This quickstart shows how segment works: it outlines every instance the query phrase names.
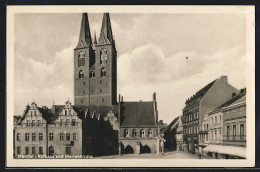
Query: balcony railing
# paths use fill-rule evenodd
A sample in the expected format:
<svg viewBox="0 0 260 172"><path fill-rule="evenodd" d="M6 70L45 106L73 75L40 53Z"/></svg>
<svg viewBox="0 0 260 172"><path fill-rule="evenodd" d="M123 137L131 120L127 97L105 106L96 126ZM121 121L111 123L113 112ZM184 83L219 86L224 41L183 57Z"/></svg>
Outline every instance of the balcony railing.
<svg viewBox="0 0 260 172"><path fill-rule="evenodd" d="M229 142L229 141L233 142L231 141L235 142L246 141L246 135L234 135L236 136L232 135L224 135L223 137L223 141Z"/></svg>

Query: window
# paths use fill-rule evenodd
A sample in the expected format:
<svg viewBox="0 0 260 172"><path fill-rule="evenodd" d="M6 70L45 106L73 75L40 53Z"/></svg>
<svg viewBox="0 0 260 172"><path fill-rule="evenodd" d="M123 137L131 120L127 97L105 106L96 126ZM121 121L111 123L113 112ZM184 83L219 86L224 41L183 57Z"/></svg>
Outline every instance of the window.
<svg viewBox="0 0 260 172"><path fill-rule="evenodd" d="M208 124L206 124L207 127L206 127L208 131Z"/></svg>
<svg viewBox="0 0 260 172"><path fill-rule="evenodd" d="M243 140L244 138L244 124L240 124L240 140Z"/></svg>
<svg viewBox="0 0 260 172"><path fill-rule="evenodd" d="M53 133L49 133L49 140L52 141L53 141Z"/></svg>
<svg viewBox="0 0 260 172"><path fill-rule="evenodd" d="M17 133L17 141L20 141L20 133Z"/></svg>
<svg viewBox="0 0 260 172"><path fill-rule="evenodd" d="M64 110L65 114L66 116L67 114L67 110Z"/></svg>
<svg viewBox="0 0 260 172"><path fill-rule="evenodd" d="M129 137L128 129L125 129L124 132L124 137Z"/></svg>
<svg viewBox="0 0 260 172"><path fill-rule="evenodd" d="M73 133L73 141L77 140L77 134L75 133Z"/></svg>
<svg viewBox="0 0 260 172"><path fill-rule="evenodd" d="M197 111L196 114L198 120L199 118L198 112Z"/></svg>
<svg viewBox="0 0 260 172"><path fill-rule="evenodd" d="M64 134L62 133L60 133L60 141L63 141L64 139Z"/></svg>
<svg viewBox="0 0 260 172"><path fill-rule="evenodd" d="M154 130L150 129L148 131L148 137L153 137L153 131Z"/></svg>
<svg viewBox="0 0 260 172"><path fill-rule="evenodd" d="M34 133L32 133L32 141L36 141L36 134Z"/></svg>
<svg viewBox="0 0 260 172"><path fill-rule="evenodd" d="M43 140L43 134L41 133L39 133L39 141Z"/></svg>
<svg viewBox="0 0 260 172"><path fill-rule="evenodd" d="M60 125L61 127L64 123L64 120L62 119L61 118Z"/></svg>
<svg viewBox="0 0 260 172"><path fill-rule="evenodd" d="M32 126L35 126L35 120L32 120Z"/></svg>
<svg viewBox="0 0 260 172"><path fill-rule="evenodd" d="M68 126L70 122L70 119L66 119L66 126Z"/></svg>
<svg viewBox="0 0 260 172"><path fill-rule="evenodd" d="M66 133L66 140L69 141L70 141L70 133Z"/></svg>
<svg viewBox="0 0 260 172"><path fill-rule="evenodd" d="M69 110L69 115L72 115L71 110Z"/></svg>
<svg viewBox="0 0 260 172"><path fill-rule="evenodd" d="M40 125L41 127L41 121L39 120L37 122L39 127Z"/></svg>
<svg viewBox="0 0 260 172"><path fill-rule="evenodd" d="M29 141L29 133L26 133L25 136L25 140L28 141Z"/></svg>
<svg viewBox="0 0 260 172"><path fill-rule="evenodd" d="M145 137L145 133L144 129L141 129L140 132L140 137Z"/></svg>
<svg viewBox="0 0 260 172"><path fill-rule="evenodd" d="M221 125L222 121L222 117L223 116L219 115L219 119L221 120L219 122Z"/></svg>
<svg viewBox="0 0 260 172"><path fill-rule="evenodd" d="M100 94L102 92L101 88L100 90Z"/></svg>
<svg viewBox="0 0 260 172"><path fill-rule="evenodd" d="M84 78L84 74L82 70L80 70L79 73L79 79Z"/></svg>
<svg viewBox="0 0 260 172"><path fill-rule="evenodd" d="M81 50L78 54L78 64L79 68L80 66L84 66L85 64L85 55Z"/></svg>
<svg viewBox="0 0 260 172"><path fill-rule="evenodd" d="M104 102L104 98L102 98L102 102Z"/></svg>
<svg viewBox="0 0 260 172"><path fill-rule="evenodd" d="M199 132L199 126L197 126L197 135Z"/></svg>
<svg viewBox="0 0 260 172"><path fill-rule="evenodd" d="M213 126L213 117L211 117L211 123Z"/></svg>
<svg viewBox="0 0 260 172"><path fill-rule="evenodd" d="M66 147L66 155L71 155L71 147Z"/></svg>
<svg viewBox="0 0 260 172"><path fill-rule="evenodd" d="M85 94L85 91L83 89L83 94Z"/></svg>
<svg viewBox="0 0 260 172"><path fill-rule="evenodd" d="M32 147L32 154L35 155L36 153L36 148L34 147Z"/></svg>
<svg viewBox="0 0 260 172"><path fill-rule="evenodd" d="M214 140L217 140L217 131L215 129L214 133L215 135L214 136Z"/></svg>
<svg viewBox="0 0 260 172"><path fill-rule="evenodd" d="M31 117L33 115L33 111L31 111Z"/></svg>
<svg viewBox="0 0 260 172"><path fill-rule="evenodd" d="M90 71L90 78L96 77L95 76L95 72L94 71Z"/></svg>
<svg viewBox="0 0 260 172"><path fill-rule="evenodd" d="M19 147L17 147L17 155L20 155L21 153L21 148Z"/></svg>
<svg viewBox="0 0 260 172"><path fill-rule="evenodd" d="M105 49L101 49L100 56L100 64L108 63L107 62L107 50Z"/></svg>
<svg viewBox="0 0 260 172"><path fill-rule="evenodd" d="M25 154L28 155L29 155L29 147L26 147L25 150Z"/></svg>
<svg viewBox="0 0 260 172"><path fill-rule="evenodd" d="M39 154L42 155L43 155L43 147L39 147Z"/></svg>
<svg viewBox="0 0 260 172"><path fill-rule="evenodd" d="M227 137L229 137L230 133L230 126L227 126Z"/></svg>
<svg viewBox="0 0 260 172"><path fill-rule="evenodd" d="M211 131L211 140L213 140L213 131Z"/></svg>
<svg viewBox="0 0 260 172"><path fill-rule="evenodd" d="M106 76L106 70L103 66L103 68L101 68L101 77L104 76Z"/></svg>
<svg viewBox="0 0 260 172"><path fill-rule="evenodd" d="M37 111L36 112L35 110L34 115L37 116Z"/></svg>
<svg viewBox="0 0 260 172"><path fill-rule="evenodd" d="M136 129L133 129L133 134L132 132L133 137L137 137L137 133Z"/></svg>
<svg viewBox="0 0 260 172"><path fill-rule="evenodd" d="M29 126L30 122L31 121L27 120L27 126Z"/></svg>
<svg viewBox="0 0 260 172"><path fill-rule="evenodd" d="M72 119L72 126L75 126L76 124L76 120L74 119Z"/></svg>
<svg viewBox="0 0 260 172"><path fill-rule="evenodd" d="M233 125L233 136L236 136L236 125Z"/></svg>

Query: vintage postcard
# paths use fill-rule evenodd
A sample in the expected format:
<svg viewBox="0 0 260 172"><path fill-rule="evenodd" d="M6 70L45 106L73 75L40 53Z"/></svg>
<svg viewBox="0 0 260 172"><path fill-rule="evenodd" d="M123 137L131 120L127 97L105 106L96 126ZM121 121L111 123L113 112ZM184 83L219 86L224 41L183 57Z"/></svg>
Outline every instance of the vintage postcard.
<svg viewBox="0 0 260 172"><path fill-rule="evenodd" d="M7 6L7 147L6 151L7 167L243 167L254 166L255 162L255 29L254 21L255 15L255 6Z"/></svg>

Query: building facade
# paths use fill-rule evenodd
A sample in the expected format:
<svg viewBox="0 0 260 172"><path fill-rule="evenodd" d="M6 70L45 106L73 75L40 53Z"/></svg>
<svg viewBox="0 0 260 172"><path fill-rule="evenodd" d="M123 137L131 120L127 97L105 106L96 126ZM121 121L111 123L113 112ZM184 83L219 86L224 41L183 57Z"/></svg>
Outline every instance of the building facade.
<svg viewBox="0 0 260 172"><path fill-rule="evenodd" d="M202 128L202 121L204 117L208 112L213 110L228 100L232 97L232 93L236 93L239 91L229 84L227 76L221 76L221 77L213 81L194 94L194 95L187 99L185 103L186 104L183 110L183 141L187 148L188 152L193 153L191 154L199 153L199 145L198 147L199 139L199 132Z"/></svg>
<svg viewBox="0 0 260 172"><path fill-rule="evenodd" d="M21 155L29 155L35 157L38 155L55 156L72 155L70 156L92 155L94 156L133 153L137 154L144 153L159 153L158 132L158 114L156 96L155 92L153 95L153 100L148 102L124 102L122 97L119 98L119 102L117 102L117 54L111 26L109 13L104 13L100 35L98 41L95 34L93 42L91 37L88 17L87 13L83 13L82 18L78 44L74 50L74 106L69 100L63 105L53 105L51 109L44 107L38 107L35 102L27 106L21 120L14 118L14 147L14 157Z"/></svg>

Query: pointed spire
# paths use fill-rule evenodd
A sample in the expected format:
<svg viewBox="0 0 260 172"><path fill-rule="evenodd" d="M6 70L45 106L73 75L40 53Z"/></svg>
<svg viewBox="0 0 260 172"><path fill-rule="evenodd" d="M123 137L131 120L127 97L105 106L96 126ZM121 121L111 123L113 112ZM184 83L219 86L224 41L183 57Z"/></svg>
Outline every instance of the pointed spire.
<svg viewBox="0 0 260 172"><path fill-rule="evenodd" d="M88 18L88 14L87 13L83 13L82 17L81 26L79 40L78 44L76 48L81 48L90 47L92 43L90 30Z"/></svg>
<svg viewBox="0 0 260 172"><path fill-rule="evenodd" d="M113 41L113 37L112 30L111 26L109 13L104 13L103 18L101 30L100 34L99 43L111 43L112 45Z"/></svg>
<svg viewBox="0 0 260 172"><path fill-rule="evenodd" d="M96 33L96 31L94 31L94 44L97 44Z"/></svg>

